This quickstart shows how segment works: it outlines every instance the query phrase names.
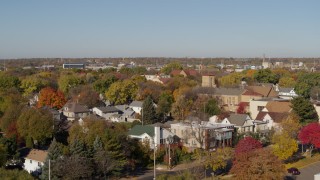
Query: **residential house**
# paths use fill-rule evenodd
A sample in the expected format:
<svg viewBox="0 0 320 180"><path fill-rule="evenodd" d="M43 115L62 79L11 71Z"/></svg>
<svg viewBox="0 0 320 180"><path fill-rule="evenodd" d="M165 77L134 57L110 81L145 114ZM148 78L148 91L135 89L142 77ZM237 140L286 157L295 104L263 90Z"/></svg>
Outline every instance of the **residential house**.
<svg viewBox="0 0 320 180"><path fill-rule="evenodd" d="M269 101L263 109L264 110L260 111L254 119L266 123L263 128L259 127L256 128L265 129L265 125L268 129L272 129L272 128L276 129L276 130L280 128L279 126L283 119L287 118L290 113L291 109L291 103L288 101Z"/></svg>
<svg viewBox="0 0 320 180"><path fill-rule="evenodd" d="M274 90L274 88L272 84L262 84L259 86L247 86L244 88L248 91L255 94L249 94L249 96L255 96L252 98L256 97L265 98L271 97L272 98L276 98L278 97L278 93ZM245 99L244 96L242 101L249 102L250 99Z"/></svg>
<svg viewBox="0 0 320 180"><path fill-rule="evenodd" d="M132 110L138 114L141 114L141 112L143 105L143 101L134 101L130 103L129 106L131 109L132 107Z"/></svg>
<svg viewBox="0 0 320 180"><path fill-rule="evenodd" d="M166 75L141 75L144 76L146 79L147 80L160 83L161 84L165 84L167 80L170 80L170 76Z"/></svg>
<svg viewBox="0 0 320 180"><path fill-rule="evenodd" d="M113 106L107 106L103 107L94 107L92 110L93 113L97 115L106 119L107 120L109 120L111 116L115 114L119 114L122 113L120 110Z"/></svg>
<svg viewBox="0 0 320 180"><path fill-rule="evenodd" d="M24 158L25 160L23 167L28 173L37 175L41 174L42 170L43 169L41 169L44 164L45 161L47 157L48 152L43 150L33 149L31 149L27 156Z"/></svg>
<svg viewBox="0 0 320 180"><path fill-rule="evenodd" d="M228 117L227 117L220 122L223 124L233 124L235 128L236 128L238 133L241 133L254 132L254 128L255 126L252 119L251 119L249 115L245 114L232 114Z"/></svg>
<svg viewBox="0 0 320 180"><path fill-rule="evenodd" d="M141 142L148 144L149 144L150 148L153 149L160 147L160 145L164 144L166 143L169 136L175 137L173 136L175 135L168 130L167 129L157 125L136 125L131 129L129 130L128 135L130 138L137 139Z"/></svg>
<svg viewBox="0 0 320 180"><path fill-rule="evenodd" d="M276 91L278 92L279 96L279 98L286 99L293 99L294 97L298 97L298 93L297 95L294 89L295 88L286 88L278 87L278 85L276 85Z"/></svg>
<svg viewBox="0 0 320 180"><path fill-rule="evenodd" d="M182 145L186 147L191 151L197 148L202 148L208 150L213 149L217 147L232 146L232 135L234 126L230 124L225 124L203 121L193 121L191 122L179 122L170 124L171 128L171 132L178 136L181 140Z"/></svg>
<svg viewBox="0 0 320 180"><path fill-rule="evenodd" d="M83 118L89 115L91 111L85 106L83 105L81 105L75 102L69 101L60 109L60 112L63 112L63 116L64 114L70 122L71 121L78 120L79 118Z"/></svg>

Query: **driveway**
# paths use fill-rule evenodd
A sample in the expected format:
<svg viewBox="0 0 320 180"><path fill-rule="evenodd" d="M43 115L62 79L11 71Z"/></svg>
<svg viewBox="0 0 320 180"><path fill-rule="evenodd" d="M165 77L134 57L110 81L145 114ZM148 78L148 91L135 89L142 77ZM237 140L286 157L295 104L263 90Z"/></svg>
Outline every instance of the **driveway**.
<svg viewBox="0 0 320 180"><path fill-rule="evenodd" d="M314 179L314 175L320 173L320 161L315 163L314 163L310 165L300 169L301 174L297 176L296 180L312 180Z"/></svg>

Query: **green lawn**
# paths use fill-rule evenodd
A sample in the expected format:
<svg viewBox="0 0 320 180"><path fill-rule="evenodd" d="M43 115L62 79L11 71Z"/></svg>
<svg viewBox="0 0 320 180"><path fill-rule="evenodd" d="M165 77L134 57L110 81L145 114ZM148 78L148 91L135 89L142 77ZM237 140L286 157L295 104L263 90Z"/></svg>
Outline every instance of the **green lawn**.
<svg viewBox="0 0 320 180"><path fill-rule="evenodd" d="M293 163L290 163L286 164L286 168L296 167L297 168L302 168L309 165L320 161L320 154L318 153L316 154L315 154L311 157L308 156L305 158Z"/></svg>

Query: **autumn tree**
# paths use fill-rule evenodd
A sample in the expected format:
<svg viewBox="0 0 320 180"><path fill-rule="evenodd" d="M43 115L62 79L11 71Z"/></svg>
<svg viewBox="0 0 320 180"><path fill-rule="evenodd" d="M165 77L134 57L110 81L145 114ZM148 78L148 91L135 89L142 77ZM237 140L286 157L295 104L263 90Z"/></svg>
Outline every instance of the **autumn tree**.
<svg viewBox="0 0 320 180"><path fill-rule="evenodd" d="M10 89L11 88L15 88L19 89L20 87L21 82L18 77L14 76L10 76L10 75L4 73L0 73L0 90Z"/></svg>
<svg viewBox="0 0 320 180"><path fill-rule="evenodd" d="M297 139L299 131L301 127L300 123L299 122L299 118L296 114L292 113L290 113L288 117L282 120L280 125L281 127L281 131L284 133L288 134L290 138Z"/></svg>
<svg viewBox="0 0 320 180"><path fill-rule="evenodd" d="M33 93L41 91L39 90L49 85L49 81L46 80L37 76L27 76L26 78L21 81L21 86L20 86L23 91L23 95L26 96L31 95Z"/></svg>
<svg viewBox="0 0 320 180"><path fill-rule="evenodd" d="M130 80L125 80L123 81L118 81L112 84L105 94L108 100L115 104L122 104L127 103L135 98L138 88L137 84L134 81Z"/></svg>
<svg viewBox="0 0 320 180"><path fill-rule="evenodd" d="M310 157L312 154L312 152L315 146L315 148L320 148L320 127L319 123L314 122L316 123L311 123L303 127L300 131L298 137L301 143L310 146Z"/></svg>
<svg viewBox="0 0 320 180"><path fill-rule="evenodd" d="M179 62L172 62L168 64L163 67L162 66L161 72L166 74L168 75L174 70L182 70L183 67L182 66Z"/></svg>
<svg viewBox="0 0 320 180"><path fill-rule="evenodd" d="M178 120L184 120L186 116L187 117L190 112L192 105L193 102L192 99L188 99L183 95L179 97L178 98L175 103L173 103L171 112L172 112L173 117Z"/></svg>
<svg viewBox="0 0 320 180"><path fill-rule="evenodd" d="M235 153L237 157L239 154L246 153L253 151L253 150L262 148L262 146L261 142L249 136L244 138L239 141L235 148Z"/></svg>
<svg viewBox="0 0 320 180"><path fill-rule="evenodd" d="M142 118L143 124L152 124L156 122L157 122L156 112L155 109L152 98L150 97L152 96L149 96L144 100L141 112L142 114Z"/></svg>
<svg viewBox="0 0 320 180"><path fill-rule="evenodd" d="M91 87L93 86L86 85L82 85L69 90L69 93L73 100L78 103L84 105L85 105L89 108L92 108L96 106L101 106L102 104L101 100L100 102L99 94Z"/></svg>
<svg viewBox="0 0 320 180"><path fill-rule="evenodd" d="M286 174L286 172L285 167L280 159L276 156L268 149L264 149L260 148L247 153L242 153L235 156L235 160L233 161L233 165L230 172L235 175L235 178L240 180L255 179L263 179L274 180L283 179Z"/></svg>
<svg viewBox="0 0 320 180"><path fill-rule="evenodd" d="M47 139L52 137L53 133L53 123L52 114L49 112L45 110L32 108L27 108L25 109L24 109L17 122L17 126L19 134L26 140L31 139L34 144L44 144Z"/></svg>
<svg viewBox="0 0 320 180"><path fill-rule="evenodd" d="M299 96L300 97L297 97L292 100L291 101L292 106L291 106L294 113L299 116L300 122L302 124L306 124L312 122L318 121L318 116L316 111L314 107L311 102L303 97Z"/></svg>
<svg viewBox="0 0 320 180"><path fill-rule="evenodd" d="M229 147L224 147L226 148L218 148L216 151L212 152L208 152L206 157L205 164L207 167L211 167L213 171L222 170L226 169L228 162L228 161L232 159L233 155L233 149Z"/></svg>
<svg viewBox="0 0 320 180"><path fill-rule="evenodd" d="M277 133L273 135L272 142L273 143L272 148L273 153L277 156L282 160L285 160L292 156L298 149L298 145L296 140L291 137L285 132L280 132L282 133Z"/></svg>
<svg viewBox="0 0 320 180"><path fill-rule="evenodd" d="M281 77L279 80L279 85L280 87L291 88L295 87L296 83L296 81L291 77Z"/></svg>
<svg viewBox="0 0 320 180"><path fill-rule="evenodd" d="M152 98L155 102L156 104L159 100L159 98L161 94L164 89L164 86L161 84L157 82L149 81L144 82L138 83L138 88L137 99L139 100L143 100L147 98L147 96L151 96Z"/></svg>
<svg viewBox="0 0 320 180"><path fill-rule="evenodd" d="M62 92L66 93L72 88L84 83L83 79L82 79L79 77L72 74L68 74L64 75L61 75L59 79L58 80L58 84L59 88Z"/></svg>
<svg viewBox="0 0 320 180"><path fill-rule="evenodd" d="M243 103L240 103L237 109L237 113L240 114L245 114L246 113L245 106Z"/></svg>
<svg viewBox="0 0 320 180"><path fill-rule="evenodd" d="M39 100L37 106L39 108L45 106L47 106L55 109L59 109L63 107L67 101L63 93L59 90L57 90L57 91L50 87L46 87L41 90L39 94Z"/></svg>
<svg viewBox="0 0 320 180"><path fill-rule="evenodd" d="M223 87L235 87L239 86L241 82L245 76L244 74L240 73L235 72L237 73L232 73L222 77L219 80L219 85Z"/></svg>

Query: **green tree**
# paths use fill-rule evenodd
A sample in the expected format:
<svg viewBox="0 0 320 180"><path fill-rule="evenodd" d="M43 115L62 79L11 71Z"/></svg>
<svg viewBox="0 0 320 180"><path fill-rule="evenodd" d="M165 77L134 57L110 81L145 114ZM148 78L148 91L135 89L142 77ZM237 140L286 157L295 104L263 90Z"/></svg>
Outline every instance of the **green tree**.
<svg viewBox="0 0 320 180"><path fill-rule="evenodd" d="M166 116L170 111L173 103L174 101L172 94L169 92L165 92L161 93L161 94L159 98L158 105L156 110L158 115L162 116Z"/></svg>
<svg viewBox="0 0 320 180"><path fill-rule="evenodd" d="M25 108L19 118L17 122L17 126L19 134L25 139L31 138L35 144L40 143L40 144L44 144L45 143L47 139L52 138L53 132L53 123L52 114L48 111L40 109L30 108Z"/></svg>
<svg viewBox="0 0 320 180"><path fill-rule="evenodd" d="M274 84L278 82L279 81L279 77L274 74L270 69L263 69L256 71L253 75L253 77L257 82L262 83L272 83Z"/></svg>
<svg viewBox="0 0 320 180"><path fill-rule="evenodd" d="M137 85L134 81L130 80L125 80L123 81L118 81L112 84L108 90L107 89L105 96L106 94L107 99L111 101L112 103L117 104L123 104L129 102L129 101L134 99L138 89Z"/></svg>
<svg viewBox="0 0 320 180"><path fill-rule="evenodd" d="M4 144L0 144L0 167L3 167L5 164L7 160L8 153Z"/></svg>
<svg viewBox="0 0 320 180"><path fill-rule="evenodd" d="M311 102L303 97L299 96L300 97L297 97L292 100L291 101L293 112L299 116L300 122L302 124L306 124L312 122L318 121L318 116L316 111L314 107Z"/></svg>
<svg viewBox="0 0 320 180"><path fill-rule="evenodd" d="M84 83L84 81L80 78L74 75L61 75L59 79L58 80L58 84L59 88L62 92L66 93L72 88Z"/></svg>
<svg viewBox="0 0 320 180"><path fill-rule="evenodd" d="M285 133L281 132L283 133L274 134L273 138L272 139L272 143L274 143L272 146L273 153L277 156L282 160L285 160L292 156L298 149L298 145L296 140L292 138L286 133Z"/></svg>
<svg viewBox="0 0 320 180"><path fill-rule="evenodd" d="M168 75L174 70L182 70L183 67L182 66L179 62L172 62L164 66L161 70L161 72L166 74Z"/></svg>
<svg viewBox="0 0 320 180"><path fill-rule="evenodd" d="M16 170L9 170L2 168L0 168L0 177L4 178L2 179L5 180L34 180L34 179L27 171L15 169Z"/></svg>
<svg viewBox="0 0 320 180"><path fill-rule="evenodd" d="M239 86L244 77L246 76L242 73L231 73L231 74L224 76L219 79L219 85L223 87L235 87Z"/></svg>
<svg viewBox="0 0 320 180"><path fill-rule="evenodd" d="M216 99L214 98L211 99L206 103L205 108L205 113L206 113L211 116L215 115L219 115L221 111L220 106L219 108L218 103Z"/></svg>
<svg viewBox="0 0 320 180"><path fill-rule="evenodd" d="M12 88L16 88L19 89L20 87L21 82L20 81L18 77L9 75L4 73L0 73L0 89L3 90Z"/></svg>
<svg viewBox="0 0 320 180"><path fill-rule="evenodd" d="M45 87L49 85L49 82L43 79L38 77L39 76L27 76L26 78L21 81L21 85L20 87L23 91L23 95L26 96L33 94L31 93L39 92L41 88Z"/></svg>
<svg viewBox="0 0 320 180"><path fill-rule="evenodd" d="M113 83L117 81L117 80L114 75L110 76L109 76L105 78L99 79L93 83L93 86L94 90L101 94L104 94L111 85Z"/></svg>
<svg viewBox="0 0 320 180"><path fill-rule="evenodd" d="M142 107L142 111L141 111L143 116L143 120L142 120L144 124L152 124L156 122L157 120L155 108L152 100L151 96L148 96L144 101Z"/></svg>

